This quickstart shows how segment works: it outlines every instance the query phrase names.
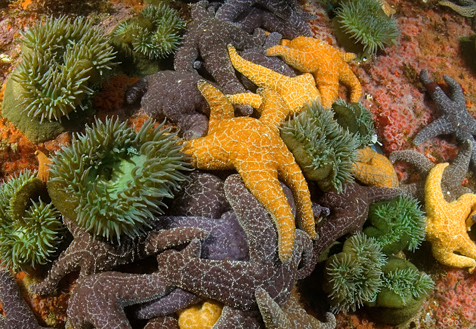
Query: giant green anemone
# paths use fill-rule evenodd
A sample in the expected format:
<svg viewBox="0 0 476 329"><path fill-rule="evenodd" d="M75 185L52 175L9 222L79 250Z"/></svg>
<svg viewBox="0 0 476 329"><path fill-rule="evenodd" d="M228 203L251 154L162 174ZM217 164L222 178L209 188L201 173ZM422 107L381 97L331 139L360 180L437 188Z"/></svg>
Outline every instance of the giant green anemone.
<svg viewBox="0 0 476 329"><path fill-rule="evenodd" d="M100 30L92 28L92 22L81 17L72 20L65 17L57 19L47 19L43 24L39 23L23 35L22 48L22 54L23 60L13 74L12 79L21 84L22 88L19 97L23 106L23 112L29 116L45 120L58 120L79 108L85 97L92 94L91 84L98 83L113 64L114 54L113 47L109 45Z"/></svg>
<svg viewBox="0 0 476 329"><path fill-rule="evenodd" d="M54 204L63 214L87 231L110 240L119 240L121 235L136 236L149 227L155 213L160 215L164 197L171 198L174 192L179 189L179 183L187 178L180 170L189 170L189 165L186 157L180 150L176 133L172 133L170 128L164 129L163 124L153 129L154 121L148 119L137 133L117 119L96 120L91 127L87 126L84 134L78 134L73 137L71 145L64 147L53 156L49 175L48 190Z"/></svg>
<svg viewBox="0 0 476 329"><path fill-rule="evenodd" d="M376 55L378 49L383 49L388 46L396 43L396 40L399 36L399 31L397 23L393 17L388 17L381 8L381 4L376 0L343 0L341 4L340 8L336 10L336 16L333 20L333 25L336 31L336 35L339 43L348 51L363 55L363 57Z"/></svg>
<svg viewBox="0 0 476 329"><path fill-rule="evenodd" d="M38 264L44 264L49 261L56 252L61 239L60 232L64 229L59 212L51 203L44 202L48 197L45 186L42 181L38 179L36 172L30 173L26 171L12 177L5 183L0 186L0 245L1 263L11 268L25 270Z"/></svg>
<svg viewBox="0 0 476 329"><path fill-rule="evenodd" d="M39 142L53 138L65 129L70 129L77 123L78 119L89 114L88 103L93 92L92 87L101 81L116 63L114 63L115 53L100 30L94 28L91 21L80 17L73 20L65 17L57 19L50 18L43 22L38 22L36 26L24 33L22 41L22 60L7 82L2 111L2 115L10 121L33 142Z"/></svg>
<svg viewBox="0 0 476 329"><path fill-rule="evenodd" d="M310 180L316 181L321 189L325 191L329 191L335 189L341 191L346 182L351 182L353 179L351 172L353 163L356 159L356 150L359 144L352 134L342 128L333 118L334 114L330 111L323 109L321 105L317 103L313 103L310 105L306 105L306 109L292 119L284 123L281 128L281 137L293 154L301 168L305 177Z"/></svg>

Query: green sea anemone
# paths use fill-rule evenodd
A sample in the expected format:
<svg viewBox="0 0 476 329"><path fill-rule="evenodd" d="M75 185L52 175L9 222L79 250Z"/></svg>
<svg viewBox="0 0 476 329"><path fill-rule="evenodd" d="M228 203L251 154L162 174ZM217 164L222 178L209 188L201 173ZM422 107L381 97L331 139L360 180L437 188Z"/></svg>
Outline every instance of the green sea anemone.
<svg viewBox="0 0 476 329"><path fill-rule="evenodd" d="M388 17L382 9L381 4L376 0L346 0L341 2L341 6L336 11L336 16L333 20L333 25L335 29L338 42L348 51L363 55L363 57L372 56L376 54L378 49L382 49L395 43L399 35L399 30L396 21L393 17Z"/></svg>
<svg viewBox="0 0 476 329"><path fill-rule="evenodd" d="M371 112L366 109L360 102L352 103L348 103L341 99L339 99L332 104L332 111L334 111L334 119L345 129L352 133L359 144L358 148L363 148L373 143L376 136L375 127Z"/></svg>
<svg viewBox="0 0 476 329"><path fill-rule="evenodd" d="M62 131L77 122L78 117L89 114L87 108L88 100L93 93L92 86L98 84L114 66L114 51L100 31L94 28L91 21L81 17L73 20L64 17L58 19L50 18L43 22L38 22L36 26L24 33L22 41L22 61L12 74L7 83L2 111L2 115L10 121L33 142L38 142L53 138ZM81 114L71 116L75 112Z"/></svg>
<svg viewBox="0 0 476 329"><path fill-rule="evenodd" d="M345 310L355 310L360 307L366 302L374 301L382 283L381 278L382 272L381 268L384 264L386 260L386 256L381 251L381 247L373 238L369 238L364 235L359 233L347 239L344 243L342 252L331 256L327 259L325 269L325 281L323 287L324 291L328 294L328 299L331 306L331 311L336 313Z"/></svg>
<svg viewBox="0 0 476 329"><path fill-rule="evenodd" d="M162 201L164 197L172 198L174 192L179 189L179 183L187 178L180 170L190 170L186 157L180 150L176 133L172 133L170 128L164 129L163 124L155 128L152 120L147 120L137 133L117 119L107 119L103 122L97 119L91 127L86 127L85 133L73 136L71 145L64 147L53 156L49 174L48 189L52 201L61 213L87 231L110 240L119 240L121 235L136 236L149 227L155 213L160 214L164 205Z"/></svg>
<svg viewBox="0 0 476 329"><path fill-rule="evenodd" d="M26 171L12 177L5 183L0 186L0 252L2 256L1 263L9 268L25 270L31 267L48 262L56 252L61 239L61 233L64 229L59 212L52 204L43 202L48 198L44 184L37 176L36 172L30 173Z"/></svg>
<svg viewBox="0 0 476 329"><path fill-rule="evenodd" d="M158 5L151 5L144 7L137 18L130 18L121 23L115 28L111 34L111 42L117 49L121 56L123 56L126 63L131 61L145 74L151 74L156 72L147 71L147 66L158 68L156 60L166 57L174 52L177 48L181 39L180 31L184 28L185 24L179 15L177 11L164 4Z"/></svg>
<svg viewBox="0 0 476 329"><path fill-rule="evenodd" d="M317 182L320 188L325 191L329 191L335 189L340 192L345 184L352 181L353 177L351 173L353 163L356 159L356 151L358 144L356 140L352 134L342 128L333 118L333 112L324 109L317 103L312 103L311 105L307 105L305 110L290 120L284 123L281 128L281 137L293 154L301 168L306 178Z"/></svg>
<svg viewBox="0 0 476 329"><path fill-rule="evenodd" d="M374 237L381 246L384 253L389 254L395 254L404 249L408 249L413 251L418 247L425 237L425 219L419 205L418 200L405 196L398 196L390 200L377 202L371 205L369 209L369 223L372 224L364 229L364 233L369 236Z"/></svg>
<svg viewBox="0 0 476 329"><path fill-rule="evenodd" d="M416 267L408 261L395 257L391 257L387 263L382 268L383 273L382 278L382 286L374 302L367 303L367 306L371 306L370 310L373 317L379 321L387 324L396 325L400 324L410 319L419 310L423 300L434 287L434 281L426 274L420 273Z"/></svg>

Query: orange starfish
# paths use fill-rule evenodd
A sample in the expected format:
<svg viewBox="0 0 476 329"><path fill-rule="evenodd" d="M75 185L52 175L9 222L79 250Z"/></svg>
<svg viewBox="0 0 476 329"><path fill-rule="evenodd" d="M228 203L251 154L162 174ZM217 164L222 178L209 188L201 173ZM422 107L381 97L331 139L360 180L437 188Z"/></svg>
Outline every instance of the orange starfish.
<svg viewBox="0 0 476 329"><path fill-rule="evenodd" d="M209 84L203 81L198 83L198 87L210 105L210 115L208 135L204 137L185 142L184 152L191 155L192 161L195 167L202 169L222 170L235 168L252 194L260 201L270 214L277 227L279 242L279 257L285 263L291 259L295 233L295 223L291 208L280 185L278 177L292 189L295 200L298 216L298 226L313 238L317 238L309 190L304 177L292 154L279 136L270 128L259 120L249 117L234 117L233 107L224 94Z"/></svg>
<svg viewBox="0 0 476 329"><path fill-rule="evenodd" d="M331 108L332 104L338 97L339 81L348 86L351 91L350 102L357 102L362 94L362 88L358 79L352 71L347 62L355 58L356 54L343 52L320 40L308 37L300 36L290 40L283 40L282 45L277 45L267 49L265 54L268 56L278 56L282 57L284 61L302 72L306 72L313 73L317 85L322 99L322 106L327 109Z"/></svg>
<svg viewBox="0 0 476 329"><path fill-rule="evenodd" d="M299 113L303 108L305 104L315 100L320 101L320 95L317 89L312 75L308 74L303 74L292 78L246 60L240 57L233 46L228 45L228 49L231 61L236 70L243 74L255 84L262 89L261 93L269 90L273 91L283 99L288 108L284 116L285 118L293 114ZM259 108L263 100L261 96L253 93L244 93L240 94L230 95L228 97L232 104L239 105L245 104L250 105L255 108ZM261 115L268 116L269 106L261 110Z"/></svg>
<svg viewBox="0 0 476 329"><path fill-rule="evenodd" d="M476 205L476 195L471 193L464 194L454 201L449 203L444 199L441 187L441 181L444 169L450 164L447 163L440 163L433 167L428 174L425 185L425 208L427 215L426 238L432 245L432 251L436 260L443 264L461 268L468 267L471 274L476 267L476 244L469 238L468 233L467 218L475 210L471 209Z"/></svg>
<svg viewBox="0 0 476 329"><path fill-rule="evenodd" d="M178 322L179 328L184 329L203 329L212 328L219 318L221 314L223 306L222 304L216 301L212 300L207 300L201 303L192 305L184 309L178 311Z"/></svg>
<svg viewBox="0 0 476 329"><path fill-rule="evenodd" d="M356 179L365 184L368 185L384 187L398 187L399 183L397 175L393 165L388 158L383 155L376 152L369 147L366 147L357 151L357 160L353 165L352 173Z"/></svg>

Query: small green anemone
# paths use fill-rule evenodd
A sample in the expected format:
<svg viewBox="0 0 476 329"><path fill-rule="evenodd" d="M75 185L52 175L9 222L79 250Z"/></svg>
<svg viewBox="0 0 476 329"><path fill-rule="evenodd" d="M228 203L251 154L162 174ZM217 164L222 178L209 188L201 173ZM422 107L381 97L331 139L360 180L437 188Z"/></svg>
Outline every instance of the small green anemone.
<svg viewBox="0 0 476 329"><path fill-rule="evenodd" d="M48 198L44 184L38 179L37 174L26 171L12 177L5 183L0 186L0 253L2 257L1 262L8 267L17 270L26 270L31 267L48 262L56 252L61 239L61 233L64 229L59 212L51 203L46 203L42 200Z"/></svg>
<svg viewBox="0 0 476 329"><path fill-rule="evenodd" d="M336 313L345 310L355 310L363 305L364 303L374 301L380 289L382 282L381 278L382 272L382 267L386 261L386 256L382 253L380 245L373 239L359 233L348 238L344 243L342 252L331 256L326 260L325 275L325 281L323 287L324 291L328 294L328 299L331 306L331 311Z"/></svg>
<svg viewBox="0 0 476 329"><path fill-rule="evenodd" d="M310 105L306 105L306 109L298 115L283 124L281 128L281 137L293 154L301 168L306 178L317 182L320 188L325 191L329 191L335 189L341 191L346 182L351 182L353 179L351 172L353 163L356 159L356 151L358 143L352 134L342 128L333 118L333 112L323 109L321 105L317 103L313 103Z"/></svg>
<svg viewBox="0 0 476 329"><path fill-rule="evenodd" d="M141 74L151 74L158 69L156 60L164 58L173 53L177 48L181 40L180 32L186 24L180 17L177 11L164 4L159 5L151 5L144 7L137 18L130 18L121 23L115 28L111 34L111 41L117 49L126 62L132 62L137 68Z"/></svg>
<svg viewBox="0 0 476 329"><path fill-rule="evenodd" d="M383 49L392 44L396 44L396 40L399 36L399 31L397 23L393 17L388 17L381 8L381 4L376 0L346 0L341 3L340 8L336 10L336 16L333 20L333 24L336 31L336 35L339 43L348 51L363 55L363 57L376 55L378 49Z"/></svg>
<svg viewBox="0 0 476 329"><path fill-rule="evenodd" d="M170 128L164 129L162 124L155 128L152 120L147 120L137 133L117 119L107 119L103 122L97 119L91 127L86 127L85 134L78 134L73 137L71 145L64 147L53 156L49 175L48 190L54 204L63 214L87 231L110 240L119 240L121 235L136 236L149 227L155 213L160 215L164 197L172 198L174 192L179 189L179 183L187 178L180 170L190 170L186 157L180 150L176 133L172 133Z"/></svg>

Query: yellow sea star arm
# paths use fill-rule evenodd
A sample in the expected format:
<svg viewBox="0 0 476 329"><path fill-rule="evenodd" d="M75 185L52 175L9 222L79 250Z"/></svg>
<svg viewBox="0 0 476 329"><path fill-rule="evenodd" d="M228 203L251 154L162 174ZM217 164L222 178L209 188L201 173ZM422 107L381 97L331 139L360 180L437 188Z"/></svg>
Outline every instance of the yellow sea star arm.
<svg viewBox="0 0 476 329"><path fill-rule="evenodd" d="M261 106L262 100L261 96L253 93L239 93L241 94L226 95L226 96L230 102L234 105L249 105L254 108L257 109Z"/></svg>
<svg viewBox="0 0 476 329"><path fill-rule="evenodd" d="M467 218L471 214L476 203L476 195L469 193L463 195L455 201L449 203L444 199L441 187L441 181L444 169L448 166L448 163L440 163L431 169L425 184L425 209L427 214L426 227L427 235L426 239L432 244L432 251L435 258L440 262L446 265L463 268L468 267L471 274L476 267L476 246L467 233Z"/></svg>

